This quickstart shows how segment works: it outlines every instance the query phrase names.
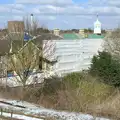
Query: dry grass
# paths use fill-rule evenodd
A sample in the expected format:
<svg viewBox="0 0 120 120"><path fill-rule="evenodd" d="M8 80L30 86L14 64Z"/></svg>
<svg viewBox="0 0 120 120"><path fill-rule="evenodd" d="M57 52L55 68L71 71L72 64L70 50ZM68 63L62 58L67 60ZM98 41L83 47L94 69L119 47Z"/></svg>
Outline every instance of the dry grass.
<svg viewBox="0 0 120 120"><path fill-rule="evenodd" d="M120 101L120 96L116 95L117 92L116 92L115 88L112 87L95 81L81 81L79 87L80 88L74 89L67 88L67 90L59 90L58 89L57 94L44 96L43 94L38 102L38 104L41 104L47 108L52 108L60 110L65 110L73 112L80 112L87 113L91 114L95 116L101 116L110 117L116 119L116 118L120 118L120 107L118 108Z"/></svg>
<svg viewBox="0 0 120 120"><path fill-rule="evenodd" d="M119 107L120 103L120 94L117 94L116 96L108 98L108 99L101 104L100 105L96 105L94 108L93 110L92 108L92 112L97 114L100 115L111 117L113 117L115 119L120 119L120 105Z"/></svg>
<svg viewBox="0 0 120 120"><path fill-rule="evenodd" d="M39 89L29 89L29 91L27 91L25 100L31 102L37 103L47 108L51 108L59 110L65 110L70 111L88 113L97 116L101 116L110 117L116 119L120 119L120 106L119 108L120 100L120 96L116 89L108 85L106 85L97 81L97 78L94 78L90 76L86 76L84 79L79 82L79 87L75 89L70 87L70 85L69 83L65 83L66 88L64 89L59 89L55 92L57 93L49 94L44 94L39 93ZM18 92L20 96L18 89L14 94L13 90L12 93L7 92L9 93L6 94L12 95L13 100L14 98L19 99L19 96L16 96L16 92ZM49 92L49 89L48 90Z"/></svg>
<svg viewBox="0 0 120 120"><path fill-rule="evenodd" d="M45 118L45 120L57 120L54 118Z"/></svg>

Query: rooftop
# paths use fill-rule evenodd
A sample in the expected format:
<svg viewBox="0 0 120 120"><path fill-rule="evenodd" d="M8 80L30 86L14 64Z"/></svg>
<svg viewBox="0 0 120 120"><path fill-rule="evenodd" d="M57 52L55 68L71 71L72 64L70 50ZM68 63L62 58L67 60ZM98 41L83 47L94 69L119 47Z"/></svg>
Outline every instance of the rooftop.
<svg viewBox="0 0 120 120"><path fill-rule="evenodd" d="M1 40L0 38L0 55L3 55L9 52L11 48L12 45L12 51L15 52L20 50L23 46L24 45L25 45L27 41L29 41L32 37L26 34L25 35L20 33L11 33L13 34L9 34L5 35ZM61 37L53 35L54 34L46 33L48 34L44 33L41 33L38 38L34 39L32 42L36 45L37 45L38 48L41 48L42 41L45 40L58 40L62 39Z"/></svg>
<svg viewBox="0 0 120 120"><path fill-rule="evenodd" d="M91 39L102 39L106 36L102 35L92 34L85 35L85 37L83 37L79 34L73 33L66 33L62 35L64 40L68 40L72 39L73 40L78 39L82 39L86 38Z"/></svg>
<svg viewBox="0 0 120 120"><path fill-rule="evenodd" d="M90 39L101 39L105 37L104 35L91 34L89 34L88 37Z"/></svg>
<svg viewBox="0 0 120 120"><path fill-rule="evenodd" d="M63 34L63 39L69 40L70 39L74 40L77 39L81 39L81 36L77 34L73 33L65 33L67 34Z"/></svg>

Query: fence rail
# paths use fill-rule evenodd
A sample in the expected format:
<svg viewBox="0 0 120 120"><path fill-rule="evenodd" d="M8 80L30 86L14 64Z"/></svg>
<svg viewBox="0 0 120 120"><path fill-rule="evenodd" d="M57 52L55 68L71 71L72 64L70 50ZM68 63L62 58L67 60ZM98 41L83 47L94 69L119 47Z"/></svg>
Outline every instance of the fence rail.
<svg viewBox="0 0 120 120"><path fill-rule="evenodd" d="M4 108L0 108L0 117L6 117L2 114L5 113L9 113L10 114L10 118L13 118L13 114L14 114L13 110L8 109Z"/></svg>
<svg viewBox="0 0 120 120"><path fill-rule="evenodd" d="M29 115L20 114L19 112L19 114L13 110L9 109L11 108L6 109L8 108L4 108L0 107L0 119L1 120L1 118L5 118L5 119L9 118L9 120L19 120L19 118L14 118L14 115L22 115L28 117L36 118L40 119L45 120L45 117L40 117ZM10 114L10 116L8 117L3 114L6 113ZM2 120L3 120L4 119L2 119ZM20 118L20 120L21 120L21 119Z"/></svg>

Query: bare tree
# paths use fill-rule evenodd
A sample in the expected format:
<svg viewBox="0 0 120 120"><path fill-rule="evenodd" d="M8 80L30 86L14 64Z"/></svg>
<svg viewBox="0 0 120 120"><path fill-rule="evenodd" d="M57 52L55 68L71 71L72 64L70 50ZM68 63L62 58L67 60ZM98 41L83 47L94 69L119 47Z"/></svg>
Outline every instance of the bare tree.
<svg viewBox="0 0 120 120"><path fill-rule="evenodd" d="M9 60L10 64L9 64L11 68L19 77L17 77L17 82L23 85L24 89L27 83L27 81L29 77L30 71L33 71L34 69L38 70L39 68L38 69L39 61L39 56L40 50L36 48L34 44L33 45L32 41L30 41L26 43L23 48L22 48L16 53L10 56L9 55Z"/></svg>
<svg viewBox="0 0 120 120"><path fill-rule="evenodd" d="M113 57L114 55L114 58L119 59L120 59L120 29L115 29L115 30L111 32L106 35L104 43L104 47L105 51L109 52L109 54L110 52Z"/></svg>
<svg viewBox="0 0 120 120"><path fill-rule="evenodd" d="M43 41L41 37L41 35L37 34L37 22L34 22L33 28L31 29L30 23L29 19L25 19L27 20L24 22L25 29L31 37L29 41L24 41L24 32L22 27L21 29L21 22L19 25L19 22L11 27L13 31L11 33L11 29L8 30L8 34L6 36L7 40L11 42L10 43L11 48L9 52L8 54L7 52L9 64L8 65L8 69L9 69L15 72L17 77L15 77L16 79L15 81L20 84L23 88L25 88L28 82L28 78L30 77L30 71L34 72L32 71L34 70L44 72L42 68L40 70L40 66L43 66L43 63L46 63L50 65L53 65L54 63L53 59L50 59L53 54L55 46L53 45L51 40L48 40L44 42ZM40 41L37 43L35 43L36 40Z"/></svg>

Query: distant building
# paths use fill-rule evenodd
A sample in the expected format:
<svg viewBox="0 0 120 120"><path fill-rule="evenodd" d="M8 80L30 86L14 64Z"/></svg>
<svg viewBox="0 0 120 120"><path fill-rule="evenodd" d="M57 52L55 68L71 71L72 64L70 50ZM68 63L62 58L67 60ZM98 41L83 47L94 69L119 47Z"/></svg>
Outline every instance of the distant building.
<svg viewBox="0 0 120 120"><path fill-rule="evenodd" d="M87 32L86 34L85 29L80 29L79 31L79 35L83 38L87 38Z"/></svg>
<svg viewBox="0 0 120 120"><path fill-rule="evenodd" d="M81 35L74 33L66 33L62 35L64 40L75 40L83 38L79 36Z"/></svg>
<svg viewBox="0 0 120 120"><path fill-rule="evenodd" d="M94 31L90 32L90 33L84 29L80 29L79 32L74 32L70 30L70 32L68 29L68 33L64 33L58 35L61 35L63 38L63 40L57 41L59 40L54 41L55 45L55 48L54 55L58 62L57 63L53 65L52 70L53 71L57 74L59 75L63 75L69 73L84 70L88 70L91 65L91 59L92 59L94 55L98 54L98 51L102 51L103 49L104 40L105 34L102 34L101 23L98 19L98 15L97 18L97 19L94 24ZM58 31L59 30L55 30L54 33L57 33Z"/></svg>
<svg viewBox="0 0 120 120"><path fill-rule="evenodd" d="M86 32L86 29L80 29L78 33L76 32L68 33L64 33L60 36L62 36L64 40L74 40L87 39L85 38L92 39L103 39L105 37L104 34L102 34L101 22L98 20L98 16L97 14L97 19L94 23L94 32L93 33L91 32L92 33Z"/></svg>
<svg viewBox="0 0 120 120"><path fill-rule="evenodd" d="M101 23L98 19L98 15L97 14L97 19L94 24L94 34L100 34L101 36Z"/></svg>
<svg viewBox="0 0 120 120"><path fill-rule="evenodd" d="M61 76L62 75L69 73L82 71L83 70L88 70L91 64L91 61L92 57L98 53L98 51L102 51L102 49L103 39L99 39L95 38L97 39L80 39L72 40L74 39L65 40L67 39L61 40L54 40L53 43L55 45L55 49L53 53L54 53L53 56L55 57L52 57L57 59L57 63L53 65L51 69L52 69L51 72Z"/></svg>
<svg viewBox="0 0 120 120"><path fill-rule="evenodd" d="M112 32L113 30L112 29L108 29L106 30L107 34L113 33Z"/></svg>
<svg viewBox="0 0 120 120"><path fill-rule="evenodd" d="M8 32L11 33L16 33L14 32L19 33L24 32L24 22L22 21L8 21Z"/></svg>
<svg viewBox="0 0 120 120"><path fill-rule="evenodd" d="M54 35L59 36L60 34L60 30L58 29L54 29Z"/></svg>

